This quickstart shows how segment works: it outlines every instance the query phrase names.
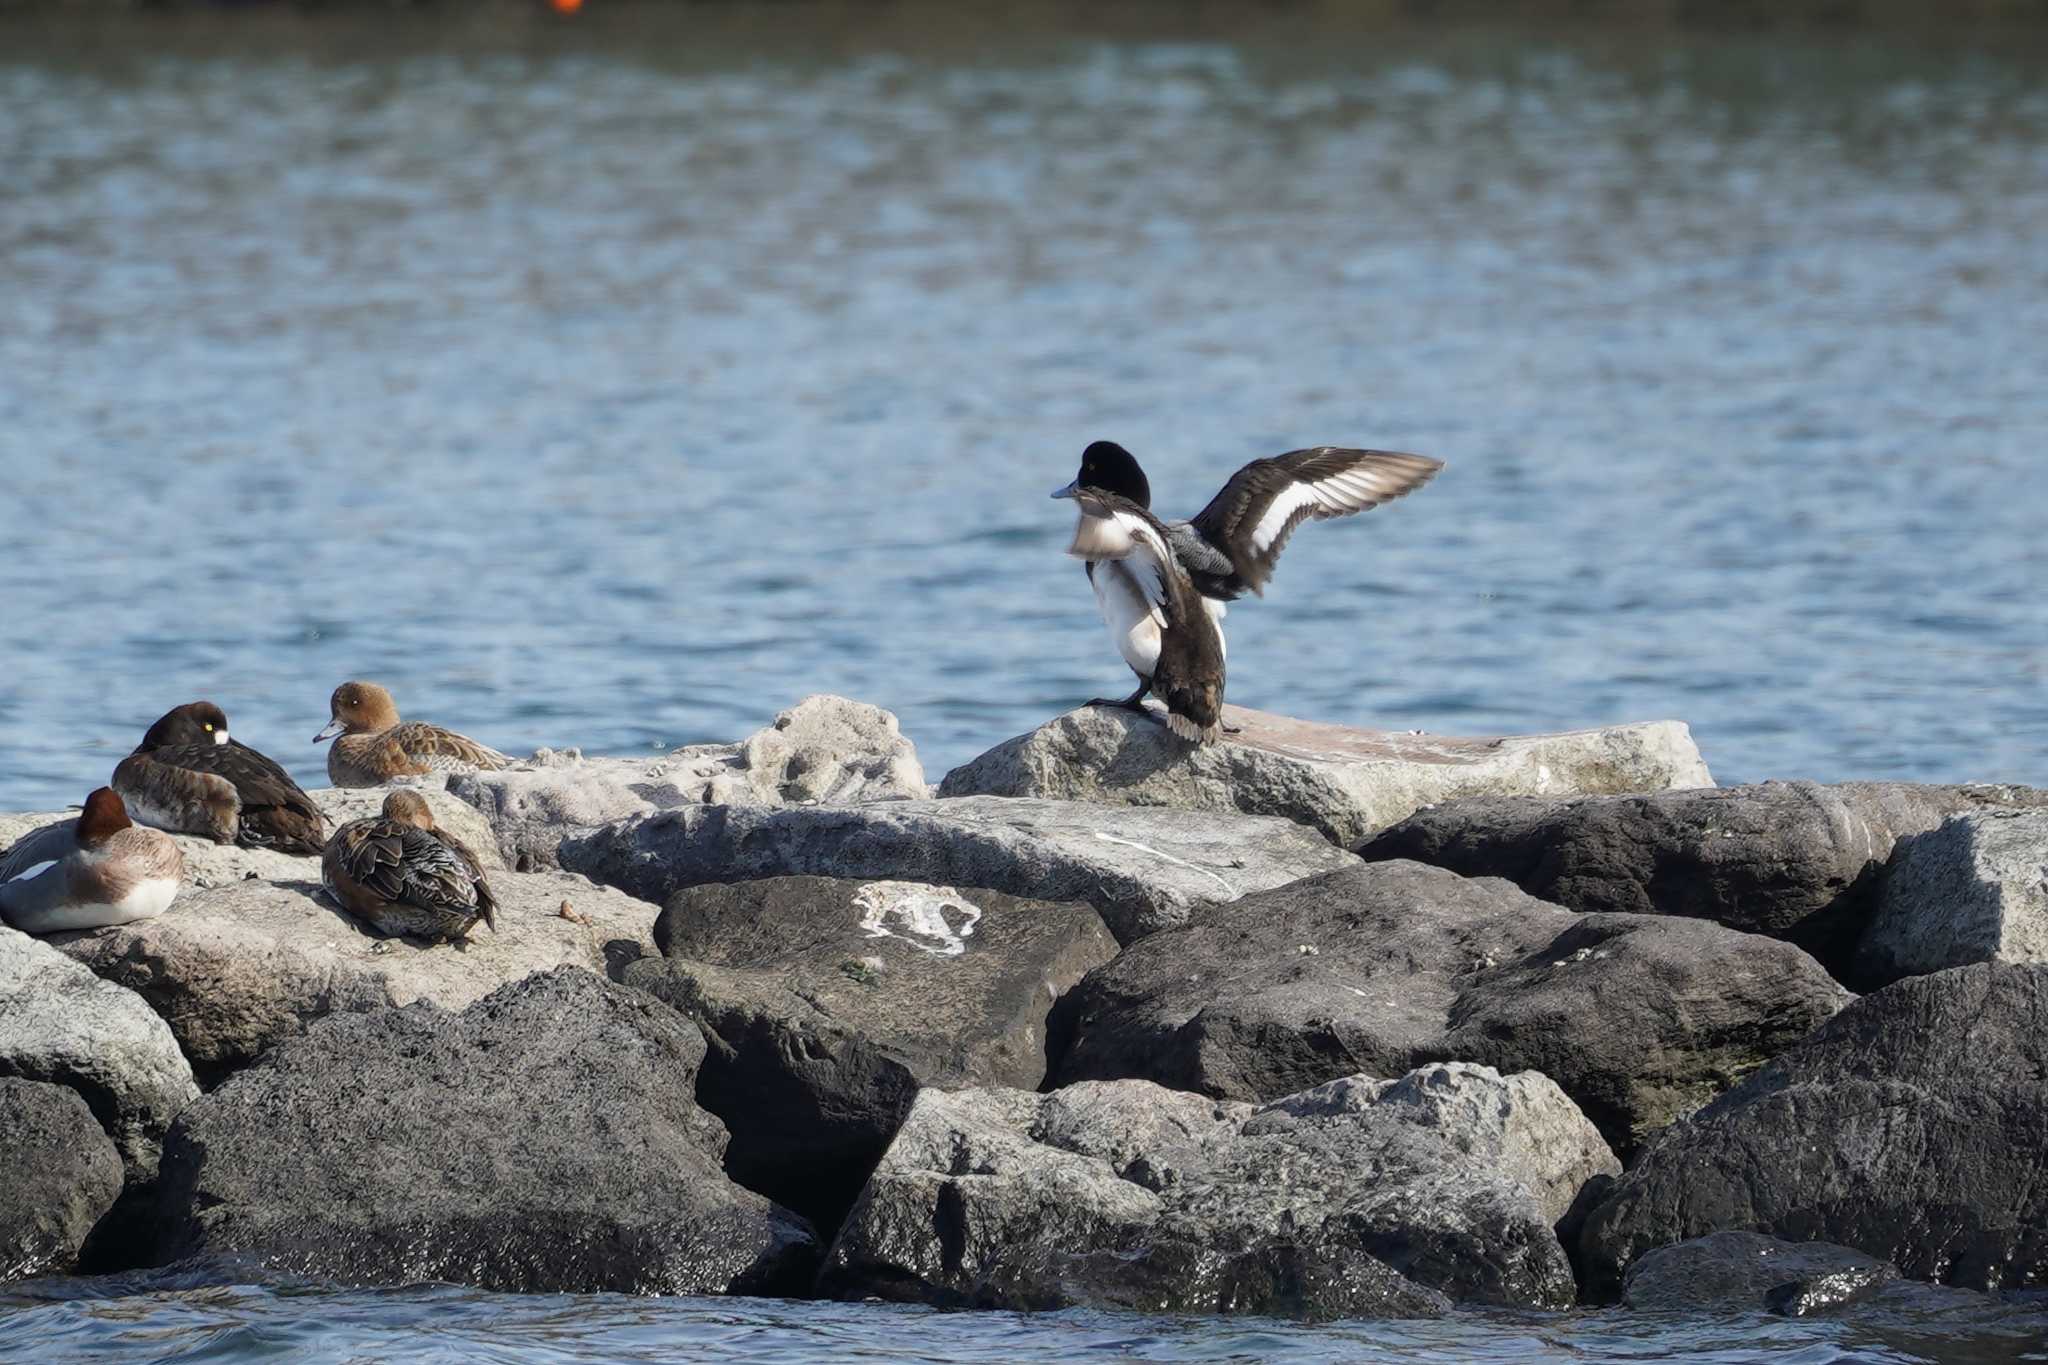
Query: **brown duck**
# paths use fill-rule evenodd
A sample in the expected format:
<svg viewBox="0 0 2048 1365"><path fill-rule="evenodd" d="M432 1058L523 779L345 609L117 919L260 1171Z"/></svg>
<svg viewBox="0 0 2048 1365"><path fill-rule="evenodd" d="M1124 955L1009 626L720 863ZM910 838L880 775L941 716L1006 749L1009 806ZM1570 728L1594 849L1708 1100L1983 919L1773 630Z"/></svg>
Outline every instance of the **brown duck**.
<svg viewBox="0 0 2048 1365"><path fill-rule="evenodd" d="M337 736L327 758L329 778L339 787L382 786L396 779L433 773L456 773L504 769L510 762L506 755L441 726L417 722L403 723L389 691L376 683L352 680L335 689L330 700L330 723L314 737L315 744Z"/></svg>
<svg viewBox="0 0 2048 1365"><path fill-rule="evenodd" d="M434 941L465 942L478 919L494 930L496 902L476 855L455 837L437 829L426 799L414 790L398 790L385 797L381 815L343 824L328 842L322 860L322 881L330 895L345 909L385 936L405 935Z"/></svg>

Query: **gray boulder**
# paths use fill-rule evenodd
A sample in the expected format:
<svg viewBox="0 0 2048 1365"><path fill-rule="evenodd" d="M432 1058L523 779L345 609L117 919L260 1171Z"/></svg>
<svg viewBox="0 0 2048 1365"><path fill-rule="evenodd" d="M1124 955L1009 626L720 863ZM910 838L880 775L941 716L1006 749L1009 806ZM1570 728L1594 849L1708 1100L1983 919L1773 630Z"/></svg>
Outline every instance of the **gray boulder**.
<svg viewBox="0 0 2048 1365"><path fill-rule="evenodd" d="M5 1152L9 1178L0 1182L0 1282L73 1270L87 1235L113 1205L124 1184L121 1158L80 1095L65 1086L9 1078L0 1080L0 1150Z"/></svg>
<svg viewBox="0 0 2048 1365"><path fill-rule="evenodd" d="M2038 1285L2048 1278L2048 1179L2043 1179L2048 1123L2048 965L1983 964L1905 980L1864 998L1706 1108L1660 1135L1588 1216L1579 1245L1589 1293L1612 1295L1630 1264L1650 1250L1719 1231L1752 1231L1793 1240L1827 1240L1891 1262L1911 1277L1979 1290Z"/></svg>
<svg viewBox="0 0 2048 1365"><path fill-rule="evenodd" d="M1931 830L1959 811L2028 806L2048 802L2048 792L2018 787L1853 783L1770 782L1753 786L1577 799L1523 798L1461 800L1418 812L1367 842L1359 851L1369 861L1411 858L1470 876L1503 876L1534 896L1582 911L1692 916L1798 943L1842 978L1860 983L1851 960L1894 845L1902 837Z"/></svg>
<svg viewBox="0 0 2048 1365"><path fill-rule="evenodd" d="M192 1105L168 1136L158 1197L159 1263L197 1254L244 1255L283 1271L369 1285L440 1279L503 1292L776 1293L799 1288L815 1265L815 1239L804 1221L729 1182L718 1167L727 1133L690 1098L705 1045L697 1029L663 1005L581 969L565 968L508 985L454 1016L428 1005L328 1018Z"/></svg>
<svg viewBox="0 0 2048 1365"><path fill-rule="evenodd" d="M102 980L49 945L11 929L0 927L0 1076L58 1084L77 1091L118 1151L130 1180L142 1184L154 1176L162 1137L174 1118L198 1094L192 1071L168 1028L137 994Z"/></svg>
<svg viewBox="0 0 2048 1365"><path fill-rule="evenodd" d="M645 899L663 902L683 888L700 884L794 875L821 875L986 888L1048 901L1083 901L1093 906L1122 944L1184 921L1194 905L1223 901L1357 861L1308 829L1274 818L1094 805L1076 802L983 797L816 807L699 806L628 821L562 844L560 865Z"/></svg>
<svg viewBox="0 0 2048 1365"><path fill-rule="evenodd" d="M1858 972L1871 979L1886 981L1981 961L2048 961L2048 810L1982 812L1955 817L1932 831L1900 841L1857 954Z"/></svg>
<svg viewBox="0 0 2048 1365"><path fill-rule="evenodd" d="M1055 999L1118 950L1097 913L1086 905L1022 900L1002 893L909 883L796 877L688 888L672 900L655 927L664 957L635 963L622 979L665 1000L699 1022L711 1044L696 1095L734 1134L726 1168L733 1178L826 1226L837 1226L921 1087L1003 1086L1035 1090L1045 1078L1045 1021Z"/></svg>
<svg viewBox="0 0 2048 1365"><path fill-rule="evenodd" d="M654 759L584 758L578 753L541 751L532 763L499 772L455 776L449 790L484 813L506 857L522 868L555 866L560 841L630 817L695 805L783 805L925 798L930 793L912 743L901 734L896 717L883 709L832 695L817 695L778 715L774 722L740 743L691 745Z"/></svg>
<svg viewBox="0 0 2048 1365"><path fill-rule="evenodd" d="M1578 915L1530 898L1501 880L1472 880L1413 862L1354 867L1197 911L1189 924L1129 946L1114 962L1089 974L1055 1011L1053 1084L1136 1076L1222 1098L1269 1100L1347 1073L1396 1074L1433 1060L1470 1059L1508 1070L1538 1070L1558 1082L1624 1156L1647 1134L1696 1107L1826 1019L1849 998L1809 957L1790 945L1699 921L1654 916Z"/></svg>
<svg viewBox="0 0 2048 1365"><path fill-rule="evenodd" d="M1867 1301L1901 1276L1892 1264L1849 1248L1823 1242L1794 1243L1749 1232L1731 1231L1716 1233L1645 1253L1627 1270L1622 1299L1629 1308L1674 1313L1726 1313L1767 1309L1796 1316Z"/></svg>
<svg viewBox="0 0 2048 1365"><path fill-rule="evenodd" d="M939 794L1035 797L1280 816L1311 826L1344 848L1432 803L1473 795L1562 795L1712 786L1712 778L1682 722L1653 722L1550 735L1466 739L1350 728L1226 706L1225 723L1240 728L1217 745L1191 748L1153 720L1116 708L1080 708L1006 742L946 775Z"/></svg>
<svg viewBox="0 0 2048 1365"><path fill-rule="evenodd" d="M656 907L566 873L516 874L500 871L490 878L499 903L496 933L480 924L467 945L427 945L405 938L380 938L331 902L315 881L246 881L182 896L164 916L94 931L49 936L51 945L96 975L131 990L162 1016L199 1074L212 1079L246 1064L280 1039L331 1013L367 1011L422 1001L458 1010L509 981L567 964L614 976L628 962L652 950L651 933Z"/></svg>
<svg viewBox="0 0 2048 1365"><path fill-rule="evenodd" d="M1542 1077L1503 1079L1482 1068L1386 1083L1362 1079L1260 1109L1131 1081L1082 1084L1039 1096L1010 1090L924 1091L829 1250L824 1283L841 1294L881 1294L934 1302L1041 1308L1083 1304L1338 1315L1429 1316L1447 1301L1558 1308L1573 1301L1573 1279L1543 1202L1516 1174L1536 1173L1548 1189L1614 1160L1582 1116L1572 1127L1569 1102Z"/></svg>
<svg viewBox="0 0 2048 1365"><path fill-rule="evenodd" d="M194 891L233 885L248 880L290 881L319 879L319 859L262 848L249 848L182 834L172 836L185 859L185 896ZM61 838L54 827L75 824L77 810L0 817L0 877L0 881L49 856L50 840ZM421 788L421 793L434 813L438 825L467 842L488 869L503 868L491 828L475 808L437 788ZM377 814L387 791L383 788L355 789L325 788L307 792L328 817L330 831L344 822Z"/></svg>

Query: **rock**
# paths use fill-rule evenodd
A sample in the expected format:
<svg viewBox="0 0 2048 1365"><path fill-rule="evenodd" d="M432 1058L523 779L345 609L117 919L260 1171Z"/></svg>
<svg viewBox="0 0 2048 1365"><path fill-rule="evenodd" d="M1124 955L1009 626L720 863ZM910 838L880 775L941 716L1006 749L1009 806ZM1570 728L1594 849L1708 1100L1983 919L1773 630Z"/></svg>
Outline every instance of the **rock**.
<svg viewBox="0 0 2048 1365"><path fill-rule="evenodd" d="M1864 977L1885 982L1985 960L2048 962L2048 810L1982 812L1955 817L1932 831L1901 840L1878 895L1876 908L1858 950L1857 968Z"/></svg>
<svg viewBox="0 0 2048 1365"><path fill-rule="evenodd" d="M1538 798L1471 799L1423 810L1377 836L1358 850L1369 861L1412 858L1470 876L1503 876L1534 896L1583 911L1693 916L1795 942L1814 954L1840 978L1857 981L1850 962L1896 840L1933 829L1957 811L2048 803L2048 792L2018 787L1927 786L1899 783L1770 782L1753 786L1566 800Z"/></svg>
<svg viewBox="0 0 2048 1365"><path fill-rule="evenodd" d="M1397 1074L1433 1060L1472 1060L1508 1070L1538 1070L1558 1083L1624 1157L1648 1133L1704 1102L1829 1017L1849 998L1809 957L1790 945L1699 921L1653 916L1575 914L1533 899L1498 879L1472 880L1409 861L1356 866L1197 911L1190 923L1129 946L1113 963L1091 972L1055 1011L1052 1083L1139 1077L1221 1098L1269 1100L1348 1073Z"/></svg>
<svg viewBox="0 0 2048 1365"><path fill-rule="evenodd" d="M315 881L245 882L184 895L161 917L95 931L49 936L55 948L101 977L132 990L160 1014L199 1073L211 1079L247 1064L278 1040L331 1013L369 1011L420 1000L457 1010L511 980L566 964L615 975L631 959L650 952L655 907L565 873L518 874L499 871L490 878L499 903L496 933L480 925L467 945L428 945L405 938L380 938L328 900ZM579 918L573 922L559 913L566 900Z"/></svg>
<svg viewBox="0 0 2048 1365"><path fill-rule="evenodd" d="M677 1007L703 1025L711 1048L696 1095L734 1134L726 1169L733 1178L828 1227L838 1225L921 1087L1002 1086L1035 1090L1045 1077L1045 1020L1056 998L1118 950L1097 913L1086 905L1022 900L1002 893L905 883L796 877L691 888L676 894L656 925L664 958L635 963L623 979Z"/></svg>
<svg viewBox="0 0 2048 1365"><path fill-rule="evenodd" d="M130 1181L144 1184L155 1175L162 1135L197 1091L191 1070L166 1024L135 993L103 981L47 944L13 930L0 927L0 1076L53 1083L77 1091L119 1153Z"/></svg>
<svg viewBox="0 0 2048 1365"><path fill-rule="evenodd" d="M195 1254L243 1254L290 1272L366 1285L441 1279L501 1292L778 1293L799 1287L815 1264L815 1240L803 1220L730 1183L718 1168L727 1134L691 1097L704 1046L698 1030L666 1007L584 970L564 968L507 985L454 1016L428 1005L329 1017L188 1108L167 1139L158 1207L163 1233L157 1263Z"/></svg>
<svg viewBox="0 0 2048 1365"><path fill-rule="evenodd" d="M1191 748L1153 720L1116 708L1080 708L1001 745L947 774L939 793L946 797L981 795L1036 797L1278 816L1307 824L1345 848L1432 803L1469 795L1562 795L1712 786L1712 779L1683 723L1655 722L1549 735L1462 739L1331 726L1228 705L1224 722L1241 728L1217 745Z"/></svg>
<svg viewBox="0 0 2048 1365"><path fill-rule="evenodd" d="M73 1270L88 1233L113 1205L123 1186L123 1167L119 1154L82 1098L68 1087L12 1078L0 1079L0 1151L5 1151L9 1177L0 1183L0 1282Z"/></svg>
<svg viewBox="0 0 2048 1365"><path fill-rule="evenodd" d="M246 880L284 881L319 880L319 858L303 857L263 848L248 848L188 835L172 835L185 858L186 880L181 900L195 891L237 884ZM420 789L441 826L469 844L488 869L505 867L490 826L473 806L438 789ZM330 831L344 821L376 815L388 790L384 788L351 789L326 788L307 792L329 818ZM8 848L47 825L76 822L77 810L0 817L0 848Z"/></svg>
<svg viewBox="0 0 2048 1365"><path fill-rule="evenodd" d="M1605 1149L1582 1118L1578 1144L1546 1156L1534 1135L1519 1132L1522 1104L1571 1108L1548 1082L1472 1068L1386 1084L1359 1078L1345 1091L1292 1098L1262 1110L1132 1081L1084 1084L1042 1095L998 1089L922 1092L828 1253L824 1284L838 1292L1001 1307L1121 1306L1284 1311L1310 1317L1355 1315L1432 1316L1451 1301L1559 1308L1573 1301L1572 1274L1537 1197L1488 1155L1510 1149L1553 1180ZM1505 1101L1508 1107L1470 1135L1443 1119ZM1439 1094L1468 1086L1478 1086L1486 1098Z"/></svg>
<svg viewBox="0 0 2048 1365"><path fill-rule="evenodd" d="M1280 819L1093 805L1073 802L982 797L779 809L727 806L682 809L612 825L560 846L561 865L641 897L662 902L689 885L793 875L818 875L911 881L993 890L1052 901L1084 901L1095 908L1121 944L1185 921L1192 905L1222 901L1356 861L1312 832Z"/></svg>
<svg viewBox="0 0 2048 1365"><path fill-rule="evenodd" d="M1656 1138L1585 1222L1580 1251L1589 1294L1613 1295L1628 1267L1645 1252L1715 1232L1747 1230L1796 1241L1826 1240L1893 1263L1908 1276L1967 1288L2040 1287L2048 1275L2048 971L2046 965L1982 964L1909 979L1865 997L1718 1100Z"/></svg>
<svg viewBox="0 0 2048 1365"><path fill-rule="evenodd" d="M1823 1305L1838 1306L1867 1297L1874 1289L1900 1276L1895 1266L1852 1249L1823 1242L1794 1243L1749 1232L1720 1232L1649 1252L1632 1264L1624 1281L1623 1302L1631 1308L1690 1313L1756 1311L1775 1298L1786 1307L1810 1311Z"/></svg>
<svg viewBox="0 0 2048 1365"><path fill-rule="evenodd" d="M810 696L740 743L688 745L658 759L564 759L551 754L537 755L538 762L505 771L451 777L450 790L485 814L506 857L522 867L552 867L560 841L633 816L696 805L784 805L926 798L930 793L912 743L900 733L896 716L880 708L831 695Z"/></svg>

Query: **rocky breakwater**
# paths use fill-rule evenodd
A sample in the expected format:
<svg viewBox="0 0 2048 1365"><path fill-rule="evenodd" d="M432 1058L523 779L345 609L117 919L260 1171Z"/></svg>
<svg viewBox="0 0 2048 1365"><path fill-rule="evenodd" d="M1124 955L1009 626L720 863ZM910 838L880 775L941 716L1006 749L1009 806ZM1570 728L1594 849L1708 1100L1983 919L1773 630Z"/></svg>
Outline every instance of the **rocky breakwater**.
<svg viewBox="0 0 2048 1365"><path fill-rule="evenodd" d="M1324 763L1253 744L1164 753L1144 721L1063 718L1156 767L1126 793L931 796L892 717L836 699L813 699L715 759L716 772L608 806L518 804L578 767L533 765L498 776L482 812L432 792L472 842L544 871L495 870L499 932L436 948L370 936L316 893L311 859L190 889L160 920L41 942L0 934L0 1134L40 1172L0 1198L2 1273L133 1266L219 1252L360 1284L438 1277L500 1289L885 1295L941 1304L1403 1316L1602 1299L1694 1311L1967 1300L2048 1277L2044 1219L2041 884L2048 834L2026 789L1775 786L1588 794L1526 795L1527 765L1458 764L1461 796L1424 809L1277 801L1279 766Z"/></svg>

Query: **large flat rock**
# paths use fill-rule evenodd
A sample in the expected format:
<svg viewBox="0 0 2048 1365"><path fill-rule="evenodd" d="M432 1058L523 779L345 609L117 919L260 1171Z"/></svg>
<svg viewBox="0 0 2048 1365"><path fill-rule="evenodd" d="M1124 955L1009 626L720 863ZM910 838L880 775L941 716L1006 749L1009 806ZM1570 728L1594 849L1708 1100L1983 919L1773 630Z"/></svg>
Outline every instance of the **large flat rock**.
<svg viewBox="0 0 2048 1365"><path fill-rule="evenodd" d="M247 880L286 881L319 879L319 857L293 855L270 849L243 847L188 835L172 835L185 858L185 893L230 885ZM473 806L437 788L425 787L419 789L433 811L437 824L470 846L488 870L505 867L491 826ZM387 791L383 788L353 789L323 788L307 792L328 817L330 833L342 823L378 814ZM10 850L20 841L52 825L76 823L77 810L0 816L0 850Z"/></svg>
<svg viewBox="0 0 2048 1365"><path fill-rule="evenodd" d="M1138 1081L1082 1084L1046 1094L994 1089L922 1093L829 1251L824 1282L839 1293L1006 1307L1106 1306L1277 1313L1317 1318L1435 1316L1449 1302L1565 1308L1575 1296L1571 1270L1552 1230L1553 1213L1591 1173L1616 1169L1612 1153L1554 1085L1540 1075L1505 1078L1483 1067L1437 1067L1390 1082L1359 1076L1263 1107L1216 1101Z"/></svg>
<svg viewBox="0 0 2048 1365"><path fill-rule="evenodd" d="M1196 911L1189 923L1130 945L1115 961L1090 973L1055 1012L1053 1084L1136 1076L1221 1098L1267 1101L1351 1072L1392 1075L1433 1060L1472 1060L1515 1071L1536 1069L1556 1081L1624 1156L1650 1133L1710 1099L1835 1013L1850 997L1794 946L1698 920L1635 915L1581 915L1531 898L1502 880L1470 879L1408 861L1348 868Z"/></svg>
<svg viewBox="0 0 2048 1365"><path fill-rule="evenodd" d="M1860 783L1825 785L1802 781L1582 799L1518 798L1460 800L1419 812L1372 839L1358 851L1370 861L1404 858L1435 864L1468 876L1506 877L1531 894L1581 911L1690 915L1800 944L1850 984L1865 984L1854 956L1898 840L1932 830L1957 813L2033 807L2048 803L2048 792L2023 787Z"/></svg>
<svg viewBox="0 0 2048 1365"><path fill-rule="evenodd" d="M1049 798L1280 816L1312 827L1345 848L1428 805L1464 796L1566 795L1712 786L1712 778L1682 722L1653 722L1549 735L1464 738L1385 732L1322 724L1226 705L1224 722L1240 729L1213 746L1190 747L1154 721L1117 708L1079 708L1009 741L947 774L941 796L987 795Z"/></svg>
<svg viewBox="0 0 2048 1365"><path fill-rule="evenodd" d="M698 1029L665 1006L583 970L564 968L507 985L454 1016L428 1005L330 1017L193 1104L169 1134L157 1201L158 1263L203 1254L244 1255L286 1272L375 1286L438 1279L503 1292L786 1293L802 1288L817 1260L813 1233L800 1218L729 1182L718 1167L728 1134L691 1096L705 1047Z"/></svg>
<svg viewBox="0 0 2048 1365"><path fill-rule="evenodd" d="M1863 975L1883 982L1981 961L2048 962L2048 808L2022 811L1988 811L1958 816L1929 832L1900 841L1858 951L1857 967Z"/></svg>
<svg viewBox="0 0 2048 1365"><path fill-rule="evenodd" d="M58 951L106 981L128 989L162 1016L193 1065L208 1078L245 1065L273 1044L329 1013L365 1011L422 1001L457 1010L509 981L564 965L612 974L651 948L656 907L564 872L522 874L499 871L490 878L499 902L496 933L479 924L467 945L427 945L405 938L380 938L333 904L314 881L246 881L182 895L161 917L89 932L49 936Z"/></svg>
<svg viewBox="0 0 2048 1365"><path fill-rule="evenodd" d="M1988 963L1910 978L1861 999L1715 1102L1658 1136L1589 1215L1580 1238L1588 1293L1612 1295L1630 1266L1648 1251L1720 1231L1750 1231L1793 1241L1830 1241L1896 1265L1908 1276L1973 1289L2040 1287L2048 1274L2048 965Z"/></svg>
<svg viewBox="0 0 2048 1365"><path fill-rule="evenodd" d="M0 927L0 1076L54 1083L77 1091L121 1155L130 1182L145 1183L154 1176L162 1137L175 1117L198 1092L192 1070L163 1020L135 993L101 979L48 944L8 928Z"/></svg>
<svg viewBox="0 0 2048 1365"><path fill-rule="evenodd" d="M779 714L773 723L738 743L691 745L651 759L585 758L574 751L537 754L534 762L502 771L451 777L448 789L485 814L506 857L522 869L555 866L559 843L615 821L693 805L781 805L926 798L930 792L912 742L901 734L896 717L881 708L831 695L817 695Z"/></svg>
<svg viewBox="0 0 2048 1365"><path fill-rule="evenodd" d="M1046 1018L1057 998L1118 949L1093 908L920 883L794 877L689 888L675 895L655 931L665 956L634 963L622 979L676 1006L703 1026L711 1046L697 1096L735 1135L726 1168L734 1178L826 1226L837 1226L921 1088L990 1085L1036 1090L1046 1072Z"/></svg>
<svg viewBox="0 0 2048 1365"><path fill-rule="evenodd" d="M1084 902L1094 907L1122 944L1185 921L1191 909L1357 862L1309 829L1277 818L1099 805L1079 802L980 797L843 806L767 807L709 806L672 811L611 825L560 846L560 865L660 904L690 885L795 875L820 875L984 888L1042 900Z"/></svg>
<svg viewBox="0 0 2048 1365"><path fill-rule="evenodd" d="M0 1184L0 1282L73 1270L88 1234L113 1205L123 1186L123 1167L119 1154L80 1095L66 1086L0 1077L0 1151L5 1151L8 1175Z"/></svg>

